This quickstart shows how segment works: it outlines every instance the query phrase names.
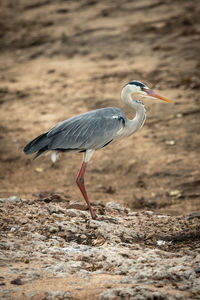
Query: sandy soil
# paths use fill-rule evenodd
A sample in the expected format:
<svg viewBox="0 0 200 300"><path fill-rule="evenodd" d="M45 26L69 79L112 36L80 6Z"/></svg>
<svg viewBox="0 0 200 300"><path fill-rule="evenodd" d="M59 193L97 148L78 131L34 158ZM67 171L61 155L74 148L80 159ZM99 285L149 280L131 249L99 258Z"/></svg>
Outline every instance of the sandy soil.
<svg viewBox="0 0 200 300"><path fill-rule="evenodd" d="M20 0L1 0L0 21L0 67L1 71L0 92L0 182L0 197L7 199L12 195L33 203L43 196L51 200L58 197L71 202L80 201L80 206L84 204L75 183L75 179L81 164L81 155L62 154L56 164L52 166L49 154L34 161L24 155L22 149L31 139L52 127L58 122L72 116L92 109L110 106L122 107L129 117L135 115L127 107L123 107L120 98L121 89L126 82L134 79L142 81L152 88L173 101L173 104L156 101L146 101L147 119L143 129L127 139L116 142L101 150L96 152L88 167L86 181L88 193L93 204L114 201L134 210L150 210L161 213L188 217L193 212L197 212L196 222L198 223L198 213L200 209L199 130L200 111L199 104L200 76L199 50L199 18L200 8L199 1L183 1L173 0L149 1L145 0L131 1L107 1L83 0L79 1L49 0L34 0L30 1ZM18 218L19 211L17 209L7 215L6 220ZM187 239L194 247L199 239L189 234ZM11 227L6 227L6 232L11 231ZM3 201L3 212L7 201ZM179 222L178 216L174 222Z"/></svg>

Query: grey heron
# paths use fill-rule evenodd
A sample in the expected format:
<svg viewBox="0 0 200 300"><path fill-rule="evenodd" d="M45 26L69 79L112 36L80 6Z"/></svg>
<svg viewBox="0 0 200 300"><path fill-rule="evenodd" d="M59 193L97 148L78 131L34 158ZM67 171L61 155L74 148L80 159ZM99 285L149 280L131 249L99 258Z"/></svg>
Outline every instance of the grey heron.
<svg viewBox="0 0 200 300"><path fill-rule="evenodd" d="M54 150L57 152L66 152L70 151L83 152L84 154L82 165L77 177L76 182L88 206L92 218L97 220L97 215L93 210L89 201L84 182L84 176L86 169L88 163L95 151L106 146L116 139L130 136L142 127L146 119L145 108L141 100L148 98L154 99L157 98L171 103L171 101L153 91L144 84L135 80L126 84L122 89L121 96L123 102L136 111L136 115L132 120L128 119L123 111L116 107L108 107L90 111L65 120L46 132L37 137L27 144L24 149L25 154L31 154L37 152L33 158L37 157L49 150Z"/></svg>

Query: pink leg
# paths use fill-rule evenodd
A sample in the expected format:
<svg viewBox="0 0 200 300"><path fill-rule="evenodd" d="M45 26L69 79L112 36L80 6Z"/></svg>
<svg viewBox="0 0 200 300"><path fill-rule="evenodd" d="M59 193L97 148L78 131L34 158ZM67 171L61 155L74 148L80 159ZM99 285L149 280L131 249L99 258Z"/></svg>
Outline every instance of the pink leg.
<svg viewBox="0 0 200 300"><path fill-rule="evenodd" d="M84 185L84 175L86 170L87 164L87 162L83 162L82 165L82 166L76 180L76 182L86 202L88 206L90 213L92 217L92 219L97 219L97 217L92 208L90 203L88 199L87 193Z"/></svg>

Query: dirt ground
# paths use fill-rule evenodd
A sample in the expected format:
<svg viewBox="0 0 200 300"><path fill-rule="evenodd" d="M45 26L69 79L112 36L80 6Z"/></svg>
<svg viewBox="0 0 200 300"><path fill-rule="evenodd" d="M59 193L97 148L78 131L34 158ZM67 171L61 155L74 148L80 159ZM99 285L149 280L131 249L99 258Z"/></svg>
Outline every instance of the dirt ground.
<svg viewBox="0 0 200 300"><path fill-rule="evenodd" d="M34 161L23 153L23 148L30 140L49 129L59 122L74 115L98 108L110 106L116 106L122 108L130 118L134 116L133 112L123 105L120 98L121 89L129 80L139 80L169 99L173 100L173 104L165 103L161 101L146 101L147 119L143 128L132 136L114 143L95 153L87 169L86 182L88 193L92 203L102 206L110 202L118 203L134 211L153 211L158 214L170 215L178 228L180 218L187 220L194 217L195 224L185 226L198 226L200 206L200 180L199 157L200 137L199 133L200 121L199 93L200 87L199 35L200 31L200 8L199 1L160 0L110 1L83 0L77 1L54 0L0 0L0 70L0 196L3 200L2 219L7 212L6 220L1 221L3 231L8 232L7 240L14 239L11 229L20 215L18 208L24 208L18 202L8 213L5 209L12 199L21 199L22 203L28 201L34 206L39 200L48 202L57 199L65 200L66 204L76 202L80 203L77 207L82 209L83 200L74 182L82 161L82 154L62 154L53 166L48 153ZM186 239L195 249L199 242L199 235L191 233L190 228ZM72 296L82 299L94 298L94 293L89 296ZM152 230L151 223L144 230ZM175 246L170 251L180 251ZM112 297L125 298L116 294ZM41 212L47 208L40 206ZM14 297L5 293L4 297ZM15 259L12 264L20 263ZM181 295L187 299L189 295Z"/></svg>

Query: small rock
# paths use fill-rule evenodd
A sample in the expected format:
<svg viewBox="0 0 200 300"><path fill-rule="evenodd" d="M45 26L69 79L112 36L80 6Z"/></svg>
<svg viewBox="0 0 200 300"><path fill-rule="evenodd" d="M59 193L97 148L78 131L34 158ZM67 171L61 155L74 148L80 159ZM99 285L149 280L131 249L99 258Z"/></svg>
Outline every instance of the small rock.
<svg viewBox="0 0 200 300"><path fill-rule="evenodd" d="M69 299L67 298L71 299L72 297L72 293L70 291L66 291L65 293L64 291L63 298L65 299Z"/></svg>
<svg viewBox="0 0 200 300"><path fill-rule="evenodd" d="M162 240L158 240L157 243L158 246L162 246L166 244L166 241Z"/></svg>
<svg viewBox="0 0 200 300"><path fill-rule="evenodd" d="M116 300L118 299L117 294L117 293L116 289L109 289L105 291L99 295L99 299L104 300L109 300L114 299L112 300L116 299Z"/></svg>
<svg viewBox="0 0 200 300"><path fill-rule="evenodd" d="M92 243L93 246L100 246L104 244L105 242L105 241L104 237L100 236L98 236L97 239L93 240Z"/></svg>
<svg viewBox="0 0 200 300"><path fill-rule="evenodd" d="M180 197L181 195L181 191L179 190L173 190L169 192L169 195L173 197Z"/></svg>
<svg viewBox="0 0 200 300"><path fill-rule="evenodd" d="M36 170L35 171L39 173L43 172L43 168L38 167L34 169Z"/></svg>
<svg viewBox="0 0 200 300"><path fill-rule="evenodd" d="M60 299L58 300L67 299L71 299L72 297L72 293L69 291L50 291L52 292L48 292L48 298L46 299Z"/></svg>
<svg viewBox="0 0 200 300"><path fill-rule="evenodd" d="M18 229L16 227L11 227L10 232L14 232Z"/></svg>
<svg viewBox="0 0 200 300"><path fill-rule="evenodd" d="M58 230L58 228L51 226L49 226L48 229L49 232L52 233L52 234L57 232Z"/></svg>
<svg viewBox="0 0 200 300"><path fill-rule="evenodd" d="M197 266L194 270L196 274L199 274L200 272L200 268L198 267Z"/></svg>
<svg viewBox="0 0 200 300"><path fill-rule="evenodd" d="M35 293L33 292L27 292L29 293L25 293L25 296L29 299L34 299Z"/></svg>
<svg viewBox="0 0 200 300"><path fill-rule="evenodd" d="M22 219L21 222L22 225L26 224L28 221L27 219Z"/></svg>
<svg viewBox="0 0 200 300"><path fill-rule="evenodd" d="M23 285L23 283L21 279L19 278L17 278L13 280L9 283L16 285Z"/></svg>
<svg viewBox="0 0 200 300"><path fill-rule="evenodd" d="M199 218L200 220L200 212L192 212L188 215L188 219Z"/></svg>
<svg viewBox="0 0 200 300"><path fill-rule="evenodd" d="M84 234L81 234L80 237L82 239L86 239L88 237Z"/></svg>
<svg viewBox="0 0 200 300"><path fill-rule="evenodd" d="M123 277L120 281L120 283L125 284L127 284L132 282L132 278L128 277Z"/></svg>
<svg viewBox="0 0 200 300"><path fill-rule="evenodd" d="M106 207L116 210L120 211L122 208L121 204L117 204L114 202L108 202L106 205Z"/></svg>
<svg viewBox="0 0 200 300"><path fill-rule="evenodd" d="M175 145L177 143L173 140L167 140L166 142L165 140L165 144L171 146Z"/></svg>
<svg viewBox="0 0 200 300"><path fill-rule="evenodd" d="M188 289L188 286L184 285L180 286L179 285L179 290L183 291Z"/></svg>
<svg viewBox="0 0 200 300"><path fill-rule="evenodd" d="M69 217L74 217L78 216L78 213L76 209L67 209L65 215Z"/></svg>
<svg viewBox="0 0 200 300"><path fill-rule="evenodd" d="M183 114L179 113L177 113L176 116L178 118L182 118L183 116Z"/></svg>
<svg viewBox="0 0 200 300"><path fill-rule="evenodd" d="M2 203L6 202L13 203L21 201L21 199L17 196L11 196L8 198L0 198L0 202Z"/></svg>
<svg viewBox="0 0 200 300"><path fill-rule="evenodd" d="M164 286L162 282L158 282L154 283L155 288L156 287L160 287L159 288Z"/></svg>
<svg viewBox="0 0 200 300"><path fill-rule="evenodd" d="M118 293L118 295L122 297L124 300L124 298L126 299L130 299L131 296L135 296L136 294L134 289L130 287L126 287L121 289L120 290Z"/></svg>
<svg viewBox="0 0 200 300"><path fill-rule="evenodd" d="M153 296L152 299L159 300L159 299L163 299L163 296L161 292L154 292L152 296Z"/></svg>
<svg viewBox="0 0 200 300"><path fill-rule="evenodd" d="M176 299L182 299L182 295L178 294L176 294L174 295Z"/></svg>
<svg viewBox="0 0 200 300"><path fill-rule="evenodd" d="M47 254L48 253L48 249L42 249L41 253L43 254Z"/></svg>
<svg viewBox="0 0 200 300"><path fill-rule="evenodd" d="M85 205L83 204L85 203L73 202L72 203L68 203L70 204L65 208L70 209L83 210L83 211L87 210L87 206Z"/></svg>
<svg viewBox="0 0 200 300"><path fill-rule="evenodd" d="M94 220L90 220L90 224L89 222L90 228L94 228L95 229L101 226L101 222Z"/></svg>
<svg viewBox="0 0 200 300"><path fill-rule="evenodd" d="M48 74L55 73L55 69L49 69L47 72Z"/></svg>
<svg viewBox="0 0 200 300"><path fill-rule="evenodd" d="M21 200L18 196L10 196L9 199L10 202L17 202Z"/></svg>

